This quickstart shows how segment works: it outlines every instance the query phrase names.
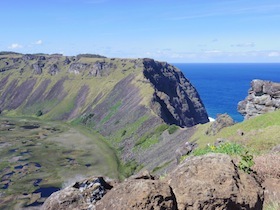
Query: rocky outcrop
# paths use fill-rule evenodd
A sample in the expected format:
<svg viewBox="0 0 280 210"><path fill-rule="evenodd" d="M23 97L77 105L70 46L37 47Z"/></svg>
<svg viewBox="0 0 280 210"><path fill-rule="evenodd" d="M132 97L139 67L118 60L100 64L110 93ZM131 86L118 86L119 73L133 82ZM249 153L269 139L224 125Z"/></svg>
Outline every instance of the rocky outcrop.
<svg viewBox="0 0 280 210"><path fill-rule="evenodd" d="M64 189L54 193L45 201L41 209L44 210L63 210L67 209L71 210L78 209L93 209L97 201L101 199L105 195L108 190L112 189L112 184L115 184L109 181L105 181L103 177L92 177L92 178L84 180L80 182L77 182L71 186L67 187Z"/></svg>
<svg viewBox="0 0 280 210"><path fill-rule="evenodd" d="M178 205L178 209L186 209L190 210L205 209L262 209L263 197L263 191L258 182L251 176L239 170L228 155L220 154L210 154L202 156L188 158L167 176L166 180L174 192Z"/></svg>
<svg viewBox="0 0 280 210"><path fill-rule="evenodd" d="M175 124L183 127L187 126L188 127L195 125L199 123L205 123L209 121L208 116L205 109L203 104L197 91L178 69L165 63L160 63L155 61L151 59L144 59L144 74L147 79L151 82L154 87L155 91L151 103L153 109L166 123L171 124Z"/></svg>
<svg viewBox="0 0 280 210"><path fill-rule="evenodd" d="M120 184L115 187L109 192L97 203L96 208L98 210L109 209L120 210L143 209L150 209L159 210L164 209L168 210L177 209L175 197L169 185L165 183L158 180L140 179L130 179Z"/></svg>
<svg viewBox="0 0 280 210"><path fill-rule="evenodd" d="M251 88L249 89L248 96L242 101L238 103L238 112L242 114L246 120L247 119L265 113L269 112L274 111L280 108L280 83L270 82L272 81L257 80L253 80L251 83Z"/></svg>
<svg viewBox="0 0 280 210"><path fill-rule="evenodd" d="M213 135L217 134L220 130L226 127L234 125L234 122L232 118L227 114L219 114L216 119L210 126L207 130L206 133L208 135Z"/></svg>
<svg viewBox="0 0 280 210"><path fill-rule="evenodd" d="M263 201L263 190L258 182L250 175L239 170L228 155L220 154L209 154L198 157L192 157L187 159L163 179L156 178L146 173L142 175L132 177L119 184L115 184L111 190L103 184L85 181L82 183L89 183L88 187L84 187L84 184L79 183L51 195L46 201L43 207L44 210L49 209L92 209L101 210L110 209L119 210L142 209L154 209L181 210L188 209L192 210L203 209L227 209L231 210L240 209L262 209ZM97 199L96 195L100 195Z"/></svg>

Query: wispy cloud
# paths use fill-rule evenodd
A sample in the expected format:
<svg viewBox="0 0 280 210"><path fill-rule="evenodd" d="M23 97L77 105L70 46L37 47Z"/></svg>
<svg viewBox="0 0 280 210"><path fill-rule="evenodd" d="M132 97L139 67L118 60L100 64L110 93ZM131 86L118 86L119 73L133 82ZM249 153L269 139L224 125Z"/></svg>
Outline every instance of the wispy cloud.
<svg viewBox="0 0 280 210"><path fill-rule="evenodd" d="M236 62L241 61L253 61L251 62L265 61L268 59L272 61L278 61L280 58L280 51L268 50L259 51L257 50L237 52L235 51L224 51L215 49L213 50L206 50L199 52L191 52L167 51L160 50L152 51L147 52L146 55L147 56L157 59L169 60L173 60L194 61L206 61L204 60L210 61L214 60L219 62L220 61L232 61Z"/></svg>
<svg viewBox="0 0 280 210"><path fill-rule="evenodd" d="M17 43L15 43L11 44L9 47L8 45L8 49L18 49L23 48L23 46Z"/></svg>
<svg viewBox="0 0 280 210"><path fill-rule="evenodd" d="M271 57L280 57L280 52L279 51L276 51L268 53L268 56Z"/></svg>
<svg viewBox="0 0 280 210"><path fill-rule="evenodd" d="M42 45L43 43L43 41L41 40L37 40L37 41L33 43L36 45Z"/></svg>
<svg viewBox="0 0 280 210"><path fill-rule="evenodd" d="M218 42L218 39L216 38L211 41L213 42Z"/></svg>

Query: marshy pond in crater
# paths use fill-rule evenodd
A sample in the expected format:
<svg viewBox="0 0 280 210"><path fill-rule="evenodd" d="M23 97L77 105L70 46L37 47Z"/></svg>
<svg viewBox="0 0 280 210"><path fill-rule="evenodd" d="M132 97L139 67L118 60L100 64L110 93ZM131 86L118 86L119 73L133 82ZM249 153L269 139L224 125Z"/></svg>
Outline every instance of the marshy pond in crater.
<svg viewBox="0 0 280 210"><path fill-rule="evenodd" d="M79 129L70 125L59 122L51 122L41 121L34 119L0 117L0 209L11 209L28 207L41 205L50 194L73 182L82 177L88 177L100 174L114 178L118 176L117 163L114 152L96 135L90 135L80 131Z"/></svg>

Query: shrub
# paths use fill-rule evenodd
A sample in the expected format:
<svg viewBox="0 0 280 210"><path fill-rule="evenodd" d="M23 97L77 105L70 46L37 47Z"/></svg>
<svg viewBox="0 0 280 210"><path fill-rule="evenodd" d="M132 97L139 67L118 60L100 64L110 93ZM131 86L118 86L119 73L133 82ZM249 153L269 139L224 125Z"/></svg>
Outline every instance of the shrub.
<svg viewBox="0 0 280 210"><path fill-rule="evenodd" d="M176 132L179 128L177 125L171 125L170 127L169 125L168 132L170 135Z"/></svg>
<svg viewBox="0 0 280 210"><path fill-rule="evenodd" d="M126 133L128 131L124 130L123 129L121 136L123 137Z"/></svg>
<svg viewBox="0 0 280 210"><path fill-rule="evenodd" d="M241 159L238 165L238 167L242 170L247 173L249 173L252 171L252 167L254 164L253 157L245 147L239 144L235 143L226 142L218 146L212 145L208 145L206 148L202 149L198 149L193 152L193 155L197 156L202 155L209 153L221 153L231 155L236 155L240 157Z"/></svg>
<svg viewBox="0 0 280 210"><path fill-rule="evenodd" d="M123 176L127 178L128 177L132 175L136 172L137 172L143 168L143 166L138 164L135 160L132 160L125 163L126 164L121 164L121 169Z"/></svg>
<svg viewBox="0 0 280 210"><path fill-rule="evenodd" d="M39 109L36 113L36 116L39 117L43 115L43 112L40 110Z"/></svg>
<svg viewBox="0 0 280 210"><path fill-rule="evenodd" d="M193 152L194 155L197 156L206 154L211 152L214 153L221 153L231 155L239 155L243 154L246 150L246 148L239 144L227 142L218 146L210 145L203 149L198 149Z"/></svg>
<svg viewBox="0 0 280 210"><path fill-rule="evenodd" d="M254 165L253 157L254 156L248 153L250 152L246 151L244 155L243 153L241 156L241 159L238 166L240 169L247 173L251 173L252 171L251 167Z"/></svg>

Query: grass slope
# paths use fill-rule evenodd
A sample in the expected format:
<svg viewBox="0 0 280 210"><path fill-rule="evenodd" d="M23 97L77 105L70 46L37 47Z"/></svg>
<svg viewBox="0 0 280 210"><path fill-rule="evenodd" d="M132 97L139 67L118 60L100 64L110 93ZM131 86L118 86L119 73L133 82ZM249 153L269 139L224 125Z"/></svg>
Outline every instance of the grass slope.
<svg viewBox="0 0 280 210"><path fill-rule="evenodd" d="M280 110L268 113L249 119L226 128L222 129L220 132L213 136L209 136L205 134L211 123L209 123L202 125L198 125L196 133L192 137L190 141L196 140L200 148L205 147L208 143L212 144L219 138L224 138L234 142L239 143L253 149L257 152L265 152L269 150L276 145L280 144ZM239 135L240 132L243 132L243 135Z"/></svg>

